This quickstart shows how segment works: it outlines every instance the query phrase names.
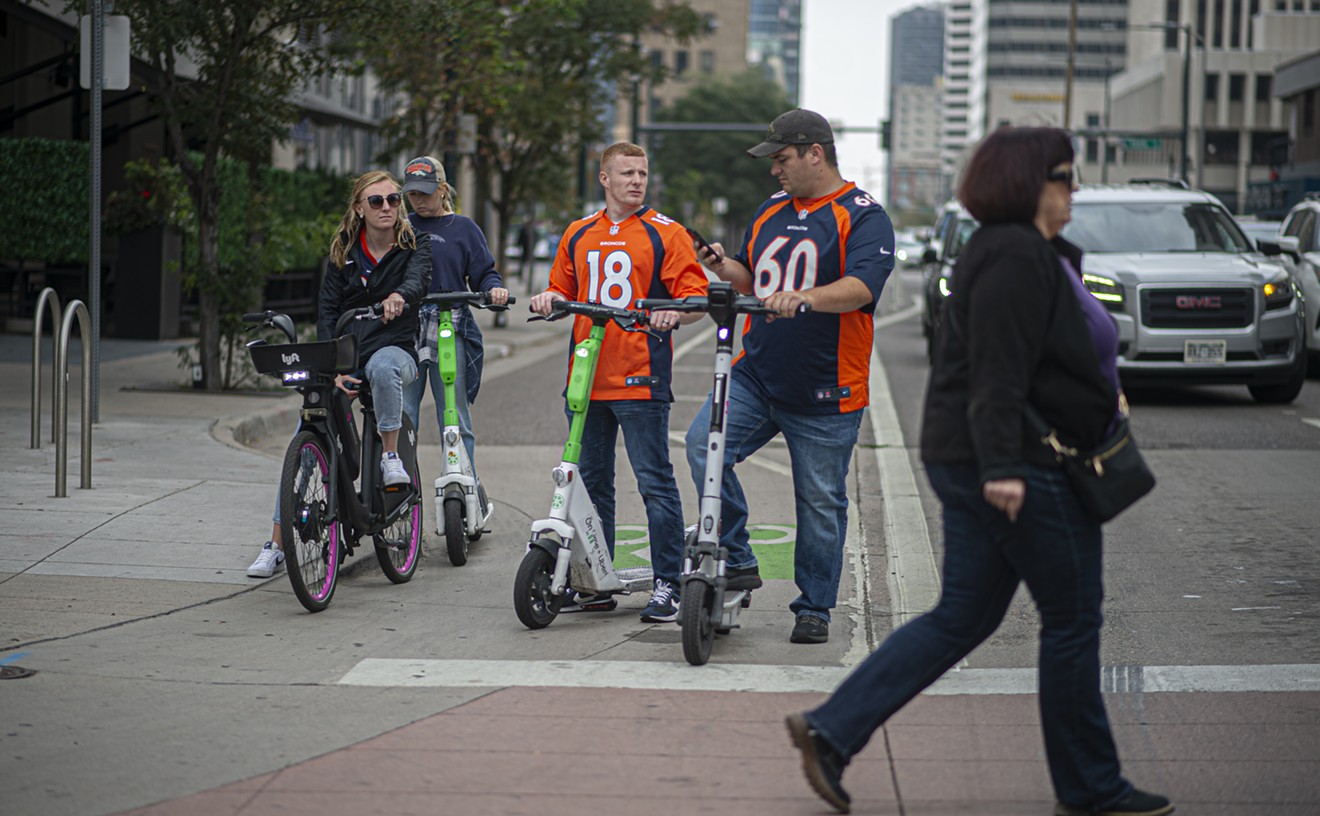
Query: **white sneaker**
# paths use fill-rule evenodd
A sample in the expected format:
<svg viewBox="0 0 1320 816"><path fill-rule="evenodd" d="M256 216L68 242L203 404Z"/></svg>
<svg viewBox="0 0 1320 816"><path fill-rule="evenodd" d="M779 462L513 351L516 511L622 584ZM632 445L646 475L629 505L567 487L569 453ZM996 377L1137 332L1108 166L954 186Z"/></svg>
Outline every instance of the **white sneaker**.
<svg viewBox="0 0 1320 816"><path fill-rule="evenodd" d="M273 576L275 572L283 568L285 557L281 549L275 547L272 541L267 541L257 557L247 571L247 576L255 578L268 578Z"/></svg>
<svg viewBox="0 0 1320 816"><path fill-rule="evenodd" d="M397 453L383 453L381 464L384 486L392 486L410 483L411 479Z"/></svg>

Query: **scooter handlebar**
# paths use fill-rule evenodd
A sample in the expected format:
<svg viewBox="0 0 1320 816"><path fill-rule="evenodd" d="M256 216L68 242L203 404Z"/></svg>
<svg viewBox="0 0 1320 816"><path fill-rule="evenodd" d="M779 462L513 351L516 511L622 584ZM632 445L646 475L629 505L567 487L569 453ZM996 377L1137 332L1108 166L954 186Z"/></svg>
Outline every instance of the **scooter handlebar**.
<svg viewBox="0 0 1320 816"><path fill-rule="evenodd" d="M585 316L595 321L615 320L623 327L645 325L649 319L647 313L643 310L628 310L597 303L562 300L556 300L551 305L552 310L562 316L567 313ZM553 315L546 319L554 320L559 318Z"/></svg>
<svg viewBox="0 0 1320 816"><path fill-rule="evenodd" d="M478 308L502 311L516 303L516 298L511 295L507 298L507 304L491 304L489 292L454 291L433 293L424 296L421 303L425 305L451 306L457 304L468 304Z"/></svg>

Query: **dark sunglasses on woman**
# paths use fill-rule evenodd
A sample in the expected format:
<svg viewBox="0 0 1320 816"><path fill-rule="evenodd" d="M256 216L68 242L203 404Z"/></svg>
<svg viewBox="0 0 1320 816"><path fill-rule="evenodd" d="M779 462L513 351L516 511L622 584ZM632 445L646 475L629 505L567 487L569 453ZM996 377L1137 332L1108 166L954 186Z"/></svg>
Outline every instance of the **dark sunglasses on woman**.
<svg viewBox="0 0 1320 816"><path fill-rule="evenodd" d="M366 200L371 209L379 211L386 201L392 208L396 208L400 205L402 198L399 193L391 193L386 196L376 195L367 196Z"/></svg>
<svg viewBox="0 0 1320 816"><path fill-rule="evenodd" d="M1065 170L1052 170L1046 175L1046 180L1053 182L1074 183L1081 184L1081 178L1077 167L1074 166Z"/></svg>

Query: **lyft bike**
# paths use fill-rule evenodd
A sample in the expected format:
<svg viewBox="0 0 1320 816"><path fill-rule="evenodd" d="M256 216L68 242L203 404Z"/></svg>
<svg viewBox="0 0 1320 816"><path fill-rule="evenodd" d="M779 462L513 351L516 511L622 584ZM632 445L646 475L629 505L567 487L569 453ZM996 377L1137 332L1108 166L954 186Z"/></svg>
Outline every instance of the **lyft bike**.
<svg viewBox="0 0 1320 816"><path fill-rule="evenodd" d="M449 560L455 567L467 563L470 542L476 542L484 532L493 514L493 507L476 477L474 467L462 438L457 407L457 344L461 342L454 329L452 312L455 305L466 304L500 313L507 310L507 306L492 304L488 292L477 293L465 291L436 293L425 296L421 303L437 305L438 309L437 365L444 388L445 407L443 417L441 474L435 481L436 534L444 536ZM516 300L509 296L508 303L513 304Z"/></svg>
<svg viewBox="0 0 1320 816"><path fill-rule="evenodd" d="M271 345L262 339L246 346L257 372L278 376L283 384L302 393L301 422L284 456L279 490L281 533L289 578L297 598L310 613L328 608L337 584L339 569L363 536L371 536L379 564L388 579L397 584L411 580L421 555L423 516L416 452L416 432L405 412L397 449L411 480L407 484L384 486L379 467L382 445L377 429L370 384L364 379L356 393L362 404L362 427L360 439L350 397L335 385L335 375L359 372L356 337L342 334L351 321L381 319L382 304L346 311L337 322L333 341L298 343L291 318L270 311L243 315L243 321L257 327L278 328L290 342Z"/></svg>
<svg viewBox="0 0 1320 816"><path fill-rule="evenodd" d="M740 626L737 622L741 610L750 606L751 589L728 589L726 575L728 551L719 543L722 498L727 406L733 355L735 325L739 314L773 315L778 313L753 296L737 294L728 282L711 282L706 296L691 296L681 299L641 299L634 304L641 309L708 313L717 324L715 364L706 463L700 498L700 517L697 525L688 529L680 585L681 599L679 617L685 659L692 665L703 665L709 660L715 634L725 634Z"/></svg>
<svg viewBox="0 0 1320 816"><path fill-rule="evenodd" d="M578 469L582 437L600 351L607 325L612 321L626 331L647 331L648 314L640 310L627 310L589 302L554 301L552 315L528 319L556 321L572 314L587 316L593 324L589 336L574 346L566 398L572 418L560 465L551 472L554 485L549 517L532 522L529 545L515 577L514 604L518 619L529 629L543 629L555 619L570 589L584 596L624 594L653 589L653 572L650 566L615 570L596 509L583 484Z"/></svg>

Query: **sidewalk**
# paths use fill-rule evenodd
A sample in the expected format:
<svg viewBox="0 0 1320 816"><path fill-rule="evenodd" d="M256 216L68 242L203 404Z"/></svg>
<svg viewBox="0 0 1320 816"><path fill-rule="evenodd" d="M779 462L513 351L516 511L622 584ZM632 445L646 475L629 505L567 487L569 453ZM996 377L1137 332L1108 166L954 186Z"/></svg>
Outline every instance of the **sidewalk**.
<svg viewBox="0 0 1320 816"><path fill-rule="evenodd" d="M243 574L257 546L270 533L266 510L273 498L274 460L242 446L271 428L283 435L299 402L295 396L218 395L154 389L182 380L171 343L107 341L102 348L100 422L94 428L92 490L79 489L77 377L71 377L68 498L54 498L55 454L50 439L49 368L43 370L42 448L29 449L30 337L0 334L0 425L0 615L4 623L0 668L22 664L27 647L235 596L261 587ZM784 714L816 704L822 693L564 688L509 685L476 690L446 709L335 751L289 760L280 745L233 745L234 756L260 750L266 772L164 801L144 792L134 814L204 816L277 814L581 814L815 814L829 812L804 782L782 724ZM1220 816L1298 816L1320 813L1320 693L1150 693L1137 686L1107 697L1126 774L1140 786L1174 796L1181 813ZM1049 814L1053 808L1033 694L946 693L921 696L881 731L844 777L857 813L932 816L947 814ZM29 696L48 673L0 687L6 713L3 766L21 770L27 743L17 741ZM562 326L512 321L507 329L485 329L488 353L512 353L562 338ZM119 750L113 727L88 720L79 734L56 736ZM100 801L62 802L63 812L107 813ZM35 705L61 706L57 682ZM97 769L72 765L65 773L96 777ZM6 773L6 788L22 789L24 779ZM109 715L117 701L105 691L100 705ZM299 716L273 708L257 712L264 717ZM106 783L133 788L138 780L118 779ZM4 806L5 813L47 812ZM407 706L409 689L392 691Z"/></svg>

